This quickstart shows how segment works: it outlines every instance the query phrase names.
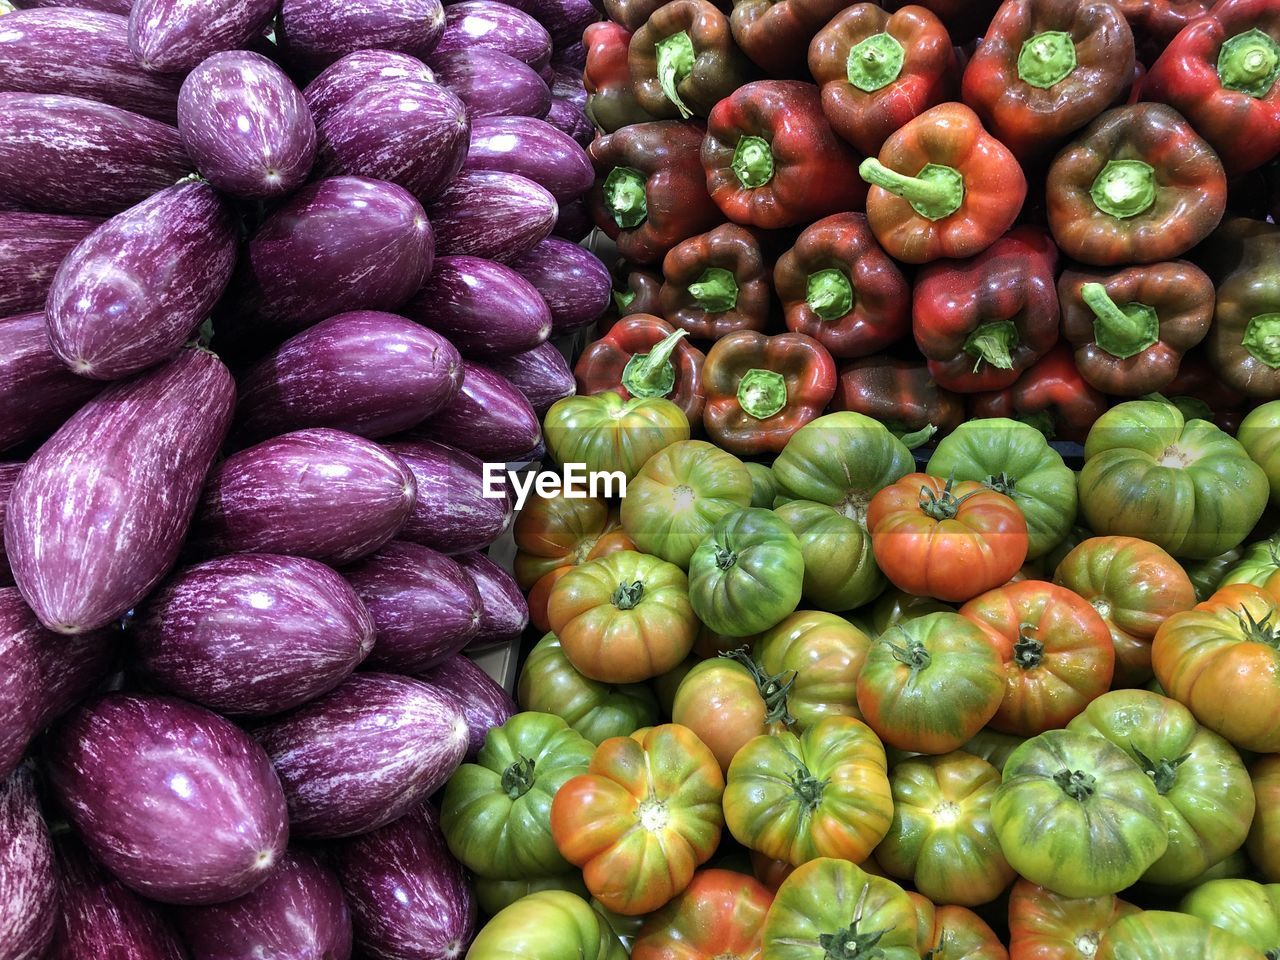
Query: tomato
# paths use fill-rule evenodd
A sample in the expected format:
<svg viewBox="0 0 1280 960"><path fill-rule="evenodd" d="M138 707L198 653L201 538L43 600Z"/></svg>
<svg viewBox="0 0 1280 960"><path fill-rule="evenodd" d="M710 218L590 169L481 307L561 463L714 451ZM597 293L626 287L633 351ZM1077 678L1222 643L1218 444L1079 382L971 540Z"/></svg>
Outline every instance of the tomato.
<svg viewBox="0 0 1280 960"><path fill-rule="evenodd" d="M1021 511L1011 499L972 481L956 483L919 473L910 474L875 495L866 514L877 564L894 585L909 593L960 603L1009 580L1024 562L1027 546L1027 527Z"/></svg>
<svg viewBox="0 0 1280 960"><path fill-rule="evenodd" d="M567 781L555 796L551 811L552 835L563 857L582 868L587 889L608 909L627 916L646 914L666 904L687 886L696 868L716 851L723 823L721 808L724 778L712 752L689 730L673 723L650 728L642 737L618 737L606 741L595 750L587 773Z"/></svg>
<svg viewBox="0 0 1280 960"><path fill-rule="evenodd" d="M554 714L564 719L568 725L594 744L598 744L611 737L628 735L637 728L656 722L659 707L650 688L639 684L613 685L591 680L577 671L564 653L559 640L554 634L546 634L535 646L528 656L519 676L517 695L520 706L526 710Z"/></svg>
<svg viewBox="0 0 1280 960"><path fill-rule="evenodd" d="M815 611L797 611L761 636L755 644L754 658L766 674L791 678L786 697L787 709L792 719L791 728L800 733L826 716L850 716L862 719L856 703L857 680L872 642L866 633L850 622L833 614Z"/></svg>
<svg viewBox="0 0 1280 960"><path fill-rule="evenodd" d="M872 608L870 625L874 634L878 635L898 624L930 613L941 612L956 612L956 608L932 598L910 594L891 586L877 600Z"/></svg>
<svg viewBox="0 0 1280 960"><path fill-rule="evenodd" d="M765 673L746 653L738 651L734 655L701 661L692 668L677 690L672 710L672 720L690 729L710 748L722 770L726 772L735 754L751 739L771 731L785 729L791 719L788 709L788 695L795 675Z"/></svg>
<svg viewBox="0 0 1280 960"><path fill-rule="evenodd" d="M698 872L682 894L646 921L632 949L631 960L760 960L763 922L774 897L770 890L751 876L720 869L706 869Z"/></svg>
<svg viewBox="0 0 1280 960"><path fill-rule="evenodd" d="M725 823L738 842L769 857L798 865L820 857L838 857L858 863L866 859L889 828L892 811L884 748L864 722L848 717L827 717L798 736L786 731L754 738L738 752L729 768L724 798Z"/></svg>
<svg viewBox="0 0 1280 960"><path fill-rule="evenodd" d="M1008 952L988 924L970 910L962 906L948 905L937 906L919 893L909 892L909 896L917 910L917 948L922 957L932 960L1009 960Z"/></svg>
<svg viewBox="0 0 1280 960"><path fill-rule="evenodd" d="M710 533L715 523L726 514L750 505L752 494L751 474L738 458L702 440L687 440L672 444L650 458L627 488L627 494L621 505L621 521L624 529L641 551L686 568L695 549Z"/></svg>
<svg viewBox="0 0 1280 960"><path fill-rule="evenodd" d="M1155 543L1177 557L1212 558L1241 543L1260 518L1268 498L1267 476L1248 456L1238 441L1204 419L1186 420L1174 405L1152 401L1131 401L1114 406L1092 426L1085 447L1085 461L1079 482L1080 503L1088 526L1099 534L1129 535Z"/></svg>
<svg viewBox="0 0 1280 960"><path fill-rule="evenodd" d="M571 869L567 872L550 877L524 878L513 880L493 880L473 876L473 887L480 912L489 916L495 915L501 910L532 893L544 890L568 891L586 900L589 896L579 870Z"/></svg>
<svg viewBox="0 0 1280 960"><path fill-rule="evenodd" d="M1237 431L1238 439L1252 460L1262 468L1269 480L1271 501L1280 505L1280 401L1273 400L1257 407L1244 418Z"/></svg>
<svg viewBox="0 0 1280 960"><path fill-rule="evenodd" d="M1280 756L1273 755L1255 761L1250 770L1256 802L1255 816L1247 841L1247 849L1251 859L1265 879L1271 882L1280 882Z"/></svg>
<svg viewBox="0 0 1280 960"><path fill-rule="evenodd" d="M551 957L571 957L575 960L627 960L626 952L603 918L582 898L561 890L545 890L531 894L503 909L480 930L466 955L466 960L546 960Z"/></svg>
<svg viewBox="0 0 1280 960"><path fill-rule="evenodd" d="M1245 941L1196 917L1167 911L1149 910L1119 919L1108 929L1099 946L1097 960L1238 960L1263 960L1261 954Z"/></svg>
<svg viewBox="0 0 1280 960"><path fill-rule="evenodd" d="M987 761L999 771L1003 772L1004 765L1016 749L1024 743L1026 738L1003 733L983 728L962 747L965 752Z"/></svg>
<svg viewBox="0 0 1280 960"><path fill-rule="evenodd" d="M630 482L650 457L674 443L690 439L689 421L677 405L663 398L633 398L626 401L611 391L598 394L571 396L557 401L545 415L543 430L548 451L559 464L583 464L588 472L621 472Z"/></svg>
<svg viewBox="0 0 1280 960"><path fill-rule="evenodd" d="M1098 537L1085 540L1068 553L1056 569L1054 581L1091 603L1108 628L1115 651L1115 674L1112 682L1114 687L1140 687L1152 678L1150 642L1160 625L1172 615L1190 609L1196 602L1194 587L1182 567L1165 551L1156 545L1130 537Z"/></svg>
<svg viewBox="0 0 1280 960"><path fill-rule="evenodd" d="M672 669L652 679L651 686L657 698L663 718L671 719L675 697L680 685L684 679L701 660L696 656L692 654Z"/></svg>
<svg viewBox="0 0 1280 960"><path fill-rule="evenodd" d="M1239 560L1229 569L1219 582L1218 586L1224 586L1236 583L1249 583L1262 588L1273 595L1280 595L1280 539L1274 537L1249 545Z"/></svg>
<svg viewBox="0 0 1280 960"><path fill-rule="evenodd" d="M1051 730L1025 742L1009 759L992 803L992 819L1002 848L1014 869L1025 878L1066 897L1094 897L1117 892L1135 883L1164 853L1169 842L1159 796L1152 781L1124 751L1102 738L1064 730Z"/></svg>
<svg viewBox="0 0 1280 960"><path fill-rule="evenodd" d="M1138 908L1111 895L1086 898L1067 898L1020 878L1011 891L1008 908L1010 960L1093 960L1100 942L1107 929L1118 919L1138 912Z"/></svg>
<svg viewBox="0 0 1280 960"><path fill-rule="evenodd" d="M958 749L993 717L1005 692L1005 671L999 655L979 626L955 613L935 613L902 623L883 634L869 651L857 683L857 701L865 719L885 743L906 751L939 754Z"/></svg>
<svg viewBox="0 0 1280 960"><path fill-rule="evenodd" d="M850 610L870 602L885 588L886 582L875 562L870 536L862 525L829 506L811 501L795 500L779 506L775 511L788 525L798 538L804 563L803 598L821 610L838 612Z"/></svg>
<svg viewBox="0 0 1280 960"><path fill-rule="evenodd" d="M708 659L743 648L749 648L754 641L754 637L737 637L716 633L702 624L700 628L694 645L693 654L702 659Z"/></svg>
<svg viewBox="0 0 1280 960"><path fill-rule="evenodd" d="M890 775L894 814L889 830L875 852L876 861L893 879L910 880L919 892L937 904L979 905L996 899L1014 879L1014 873L999 846L991 823L990 804L1000 781L1000 773L987 761L960 751L939 756L912 758L896 765Z"/></svg>
<svg viewBox="0 0 1280 960"><path fill-rule="evenodd" d="M590 897L589 903L606 921L614 933L623 944L629 954L635 937L639 932L645 921L645 916L629 916L620 914L608 909L596 897Z"/></svg>
<svg viewBox="0 0 1280 960"><path fill-rule="evenodd" d="M976 481L1013 498L1025 517L1028 533L1027 557L1034 559L1047 553L1068 535L1077 516L1077 488L1075 476L1039 430L1027 424L1004 418L969 420L940 441L926 468L927 473L940 477L953 477L958 481Z"/></svg>
<svg viewBox="0 0 1280 960"><path fill-rule="evenodd" d="M999 653L1006 669L1007 683L1002 702L989 724L998 731L1029 737L1049 729L1061 727L1110 686L1114 668L1115 653L1108 628L1091 604L1063 587L1039 581L1022 581L989 591L966 604L959 613L980 626Z"/></svg>
<svg viewBox="0 0 1280 960"><path fill-rule="evenodd" d="M1199 918L1212 926L1225 930L1244 940L1273 960L1280 955L1280 884L1265 885L1246 879L1211 880L1184 896L1178 911Z"/></svg>
<svg viewBox="0 0 1280 960"><path fill-rule="evenodd" d="M620 551L576 567L557 582L547 603L551 629L559 638L566 656L587 677L604 682L625 683L644 681L676 667L689 653L699 628L688 595L688 578L677 565L633 551Z"/></svg>
<svg viewBox="0 0 1280 960"><path fill-rule="evenodd" d="M752 482L752 494L750 506L769 509L773 507L778 493L777 481L770 467L760 463L748 462L744 465L750 474Z"/></svg>
<svg viewBox="0 0 1280 960"><path fill-rule="evenodd" d="M1230 571L1244 559L1244 551L1242 547L1234 547L1212 558L1196 560L1183 560L1182 565L1195 588L1197 600L1202 602L1210 598Z"/></svg>
<svg viewBox="0 0 1280 960"><path fill-rule="evenodd" d="M756 851L750 851L750 857L753 875L770 890L775 893L781 883L797 868L787 861L771 859Z"/></svg>
<svg viewBox="0 0 1280 960"><path fill-rule="evenodd" d="M799 541L784 521L771 511L758 508L748 508L727 515L718 521L710 536L695 551L689 569L689 593L696 616L713 631L730 636L745 636L762 632L774 626L795 610L800 600L804 571Z"/></svg>

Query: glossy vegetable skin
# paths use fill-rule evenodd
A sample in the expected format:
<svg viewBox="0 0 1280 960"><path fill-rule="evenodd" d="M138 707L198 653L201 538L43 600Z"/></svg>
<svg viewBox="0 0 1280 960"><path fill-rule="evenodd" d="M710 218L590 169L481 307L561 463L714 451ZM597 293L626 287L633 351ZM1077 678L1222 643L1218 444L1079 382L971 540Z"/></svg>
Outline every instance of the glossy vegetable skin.
<svg viewBox="0 0 1280 960"><path fill-rule="evenodd" d="M579 896L560 890L541 890L521 899L502 910L481 929L466 955L466 960L536 960L555 955L575 956L587 960L626 960L628 954L604 918Z"/></svg>
<svg viewBox="0 0 1280 960"><path fill-rule="evenodd" d="M671 400L683 411L691 424L701 423L705 397L702 375L705 354L687 341L688 332L679 332L662 318L644 312L624 316L584 350L574 367L574 377L578 392L589 395L607 390L616 392L625 399L635 396L660 396Z"/></svg>
<svg viewBox="0 0 1280 960"><path fill-rule="evenodd" d="M803 558L797 538L784 521L770 511L758 508L747 508L724 515L690 560L689 595L694 612L700 621L713 631L730 636L749 636L773 627L796 609L801 596L803 577Z"/></svg>
<svg viewBox="0 0 1280 960"><path fill-rule="evenodd" d="M636 29L628 49L628 65L636 98L642 108L655 117L688 119L693 116L706 117L717 103L741 86L748 73L748 63L731 39L729 19L707 0L672 0L653 9L644 23Z"/></svg>
<svg viewBox="0 0 1280 960"><path fill-rule="evenodd" d="M632 960L700 960L704 957L729 956L743 960L759 960L762 925L773 898L773 893L751 876L722 869L707 869L698 872L684 892L664 908L646 920L635 940L631 953Z"/></svg>
<svg viewBox="0 0 1280 960"><path fill-rule="evenodd" d="M697 341L713 341L738 330L761 330L767 325L771 305L769 271L758 240L749 230L735 224L723 224L710 231L683 241L668 252L663 261L664 280L660 293L662 314L672 326L685 330Z"/></svg>
<svg viewBox="0 0 1280 960"><path fill-rule="evenodd" d="M628 481L634 478L649 457L673 443L689 439L690 424L681 409L670 401L660 397L623 399L615 393L606 392L589 396L568 397L554 404L545 417L543 429L550 454L562 464L584 464L589 472L621 472Z"/></svg>
<svg viewBox="0 0 1280 960"><path fill-rule="evenodd" d="M1010 934L1009 944L1011 960L1088 960L1096 954L1097 947L1107 929L1119 918L1138 912L1138 908L1112 895L1080 898L1063 897L1024 879L1019 879L1010 892L1008 915Z"/></svg>

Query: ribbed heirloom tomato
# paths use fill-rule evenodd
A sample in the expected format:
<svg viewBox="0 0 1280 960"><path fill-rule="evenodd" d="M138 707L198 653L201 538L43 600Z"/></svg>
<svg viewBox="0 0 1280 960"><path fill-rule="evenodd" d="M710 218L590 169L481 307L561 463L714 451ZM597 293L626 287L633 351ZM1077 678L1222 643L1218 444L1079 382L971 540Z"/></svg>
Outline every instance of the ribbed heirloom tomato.
<svg viewBox="0 0 1280 960"><path fill-rule="evenodd" d="M698 872L683 893L661 910L646 920L632 948L631 960L761 960L762 927L773 896L769 889L753 877L724 869L706 869Z"/></svg>
<svg viewBox="0 0 1280 960"><path fill-rule="evenodd" d="M1280 882L1280 754L1258 759L1249 770L1256 799L1256 811L1247 842L1247 848L1251 859L1265 879L1274 883Z"/></svg>
<svg viewBox="0 0 1280 960"><path fill-rule="evenodd" d="M1116 920L1138 912L1138 908L1112 895L1082 898L1065 897L1020 878L1010 893L1008 911L1010 960L1093 960L1102 937Z"/></svg>
<svg viewBox="0 0 1280 960"><path fill-rule="evenodd" d="M1280 955L1280 884L1263 885L1248 879L1222 879L1207 881L1191 891L1180 903L1179 912L1198 917L1213 926L1230 932L1265 954L1268 960L1273 960Z"/></svg>
<svg viewBox="0 0 1280 960"><path fill-rule="evenodd" d="M787 708L793 719L793 728L800 733L826 716L849 716L862 719L856 701L857 679L872 643L870 636L856 625L834 614L816 611L797 611L760 636L755 645L754 655L763 670L770 675L791 677L787 698Z"/></svg>
<svg viewBox="0 0 1280 960"><path fill-rule="evenodd" d="M689 728L711 749L723 771L727 771L735 754L754 737L785 730L793 720L788 709L788 696L795 679L794 673L787 675L766 673L742 650L731 655L712 658L695 664L680 683L675 694L671 714L673 721Z"/></svg>
<svg viewBox="0 0 1280 960"><path fill-rule="evenodd" d="M466 960L546 960L551 957L571 957L583 960L627 960L626 951L603 917L579 896L559 890L539 891L506 907L485 925L476 938L466 956Z"/></svg>
<svg viewBox="0 0 1280 960"><path fill-rule="evenodd" d="M970 909L954 905L935 905L919 893L909 892L909 896L916 908L918 921L917 948L922 957L934 960L1009 960L1009 954L991 927Z"/></svg>
<svg viewBox="0 0 1280 960"><path fill-rule="evenodd" d="M1125 917L1115 922L1104 935L1096 956L1098 960L1186 960L1192 958L1219 960L1259 960L1261 954L1247 942L1229 932L1213 926L1196 917L1168 911L1150 910Z"/></svg>

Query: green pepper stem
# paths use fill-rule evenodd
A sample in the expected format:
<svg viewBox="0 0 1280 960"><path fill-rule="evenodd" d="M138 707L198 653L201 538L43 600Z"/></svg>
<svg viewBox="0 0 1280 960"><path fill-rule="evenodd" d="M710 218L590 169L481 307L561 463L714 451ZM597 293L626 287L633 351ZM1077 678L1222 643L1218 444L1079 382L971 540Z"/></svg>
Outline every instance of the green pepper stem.
<svg viewBox="0 0 1280 960"><path fill-rule="evenodd" d="M1139 303L1130 303L1120 306L1112 300L1103 284L1092 282L1083 284L1080 291L1081 298L1095 315L1094 340L1102 350L1120 359L1126 359L1147 350L1158 341L1159 319L1156 310L1151 306Z"/></svg>
<svg viewBox="0 0 1280 960"><path fill-rule="evenodd" d="M787 388L784 376L774 371L757 368L753 368L745 373L738 384L737 397L740 406L747 415L758 420L765 420L781 411L787 404Z"/></svg>
<svg viewBox="0 0 1280 960"><path fill-rule="evenodd" d="M604 204L617 225L621 228L628 229L636 227L647 219L647 201L645 177L639 170L627 167L615 167L606 178L602 188Z"/></svg>
<svg viewBox="0 0 1280 960"><path fill-rule="evenodd" d="M1096 206L1105 213L1118 219L1127 219L1143 213L1155 203L1157 188L1154 167L1140 160L1113 160L1108 162L1095 180L1091 188L1091 195Z"/></svg>
<svg viewBox="0 0 1280 960"><path fill-rule="evenodd" d="M622 316L638 296L635 291L627 290L612 290L612 296L615 308Z"/></svg>
<svg viewBox="0 0 1280 960"><path fill-rule="evenodd" d="M662 340L646 353L633 354L624 368L621 378L621 384L632 397L652 398L668 396L674 388L676 377L675 367L670 358L682 338L688 336L688 331L678 330Z"/></svg>
<svg viewBox="0 0 1280 960"><path fill-rule="evenodd" d="M1242 93L1260 99L1268 94L1280 75L1280 45L1265 32L1255 28L1230 38L1221 47L1217 67L1220 82L1224 88Z"/></svg>
<svg viewBox="0 0 1280 960"><path fill-rule="evenodd" d="M849 52L846 64L846 74L849 83L858 89L868 93L877 91L897 80L904 66L905 50L898 40L885 31L868 37L852 47Z"/></svg>
<svg viewBox="0 0 1280 960"><path fill-rule="evenodd" d="M642 600L644 593L644 586L642 581L637 580L630 583L620 581L611 598L612 604L620 610L630 610L637 606Z"/></svg>
<svg viewBox="0 0 1280 960"><path fill-rule="evenodd" d="M859 174L866 181L908 201L917 213L932 221L941 220L955 213L962 206L965 194L964 179L958 170L949 166L928 164L914 177L906 176L883 165L876 158L866 158L859 167Z"/></svg>
<svg viewBox="0 0 1280 960"><path fill-rule="evenodd" d="M711 267L704 270L698 280L688 286L687 290L703 311L710 314L723 313L733 309L736 305L739 289L733 273L723 268Z"/></svg>
<svg viewBox="0 0 1280 960"><path fill-rule="evenodd" d="M853 287L847 274L839 269L829 268L810 274L807 281L806 302L810 309L823 321L833 321L845 316L852 310L854 295Z"/></svg>
<svg viewBox="0 0 1280 960"><path fill-rule="evenodd" d="M747 189L753 189L766 185L774 176L774 159L771 146L767 140L756 136L744 136L739 139L731 163L731 168L742 186Z"/></svg>
<svg viewBox="0 0 1280 960"><path fill-rule="evenodd" d="M977 359L972 371L978 372L983 362L999 369L1012 369L1013 365L1011 350L1020 341L1014 321L1005 320L982 324L971 333L963 346L963 350Z"/></svg>
<svg viewBox="0 0 1280 960"><path fill-rule="evenodd" d="M677 108L681 117L687 119L694 115L679 95L678 87L692 72L695 56L695 52L692 40L687 32L681 31L658 42L655 47L656 53L656 71L660 86L666 96Z"/></svg>
<svg viewBox="0 0 1280 960"><path fill-rule="evenodd" d="M938 429L936 425L931 423L926 425L918 430L910 432L905 432L898 434L899 438L909 450L913 450L921 446L931 439Z"/></svg>
<svg viewBox="0 0 1280 960"><path fill-rule="evenodd" d="M1274 369L1280 369L1280 311L1253 316L1247 325L1242 344L1251 356Z"/></svg>
<svg viewBox="0 0 1280 960"><path fill-rule="evenodd" d="M535 760L521 755L502 772L501 779L501 788L510 800L515 800L526 794L533 785L535 778Z"/></svg>
<svg viewBox="0 0 1280 960"><path fill-rule="evenodd" d="M1072 73L1077 65L1075 45L1071 34L1059 31L1048 31L1034 35L1024 42L1017 63L1019 79L1031 86L1042 89L1053 87Z"/></svg>

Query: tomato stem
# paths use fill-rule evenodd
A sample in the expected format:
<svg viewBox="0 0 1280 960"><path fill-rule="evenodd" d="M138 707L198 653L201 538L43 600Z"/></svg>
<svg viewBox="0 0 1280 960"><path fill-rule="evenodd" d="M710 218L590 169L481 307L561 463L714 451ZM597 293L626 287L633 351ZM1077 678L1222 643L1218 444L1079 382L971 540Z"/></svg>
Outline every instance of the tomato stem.
<svg viewBox="0 0 1280 960"><path fill-rule="evenodd" d="M937 521L955 518L959 511L960 506L971 497L982 491L973 491L958 498L953 495L954 475L947 480L941 495L927 486L922 486L919 506L926 515Z"/></svg>
<svg viewBox="0 0 1280 960"><path fill-rule="evenodd" d="M807 812L815 810L821 801L823 791L830 780L818 780L801 761L797 760L797 769L789 778L796 796Z"/></svg>
<svg viewBox="0 0 1280 960"><path fill-rule="evenodd" d="M860 932L859 927L863 917L869 886L864 886L859 898L851 925L832 934L820 934L818 939L820 945L824 951L823 960L872 960L883 955L877 946L887 930Z"/></svg>
<svg viewBox="0 0 1280 960"><path fill-rule="evenodd" d="M896 660L910 667L912 673L916 673L931 665L931 655L919 639L908 636L905 646L884 640ZM906 636L906 630L899 626L899 630Z"/></svg>
<svg viewBox="0 0 1280 960"><path fill-rule="evenodd" d="M1156 762L1152 760L1130 742L1130 749L1141 765L1144 771L1152 780L1159 794L1164 796L1176 785L1178 769L1192 755L1188 753L1174 759L1162 758Z"/></svg>
<svg viewBox="0 0 1280 960"><path fill-rule="evenodd" d="M1259 620L1255 619L1251 611L1246 609L1236 614L1247 641L1266 644L1272 647L1280 648L1280 626L1271 622L1272 613L1268 613Z"/></svg>
<svg viewBox="0 0 1280 960"><path fill-rule="evenodd" d="M510 800L515 800L527 793L534 783L535 761L531 758L520 755L518 759L508 766L503 772L501 778L501 787Z"/></svg>
<svg viewBox="0 0 1280 960"><path fill-rule="evenodd" d="M614 606L621 610L631 610L641 602L644 592L644 586L642 581L636 580L629 584L625 582L620 582L611 599Z"/></svg>
<svg viewBox="0 0 1280 960"><path fill-rule="evenodd" d="M1045 645L1027 632L1035 629L1035 625L1030 623L1022 623L1019 627L1019 636L1014 646L1014 661L1019 668L1026 670L1032 669L1040 665L1044 657Z"/></svg>
<svg viewBox="0 0 1280 960"><path fill-rule="evenodd" d="M798 671L793 671L784 680L784 674L774 675L768 674L748 655L746 646L734 650L720 653L720 657L733 660L743 666L748 672L755 683L766 710L765 721L767 725L780 723L788 727L795 723L795 719L789 712L788 697L798 675Z"/></svg>
<svg viewBox="0 0 1280 960"><path fill-rule="evenodd" d="M1092 775L1082 771L1073 771L1065 769L1054 775L1054 781L1069 797L1078 801L1083 801L1089 799L1095 791L1096 778Z"/></svg>

